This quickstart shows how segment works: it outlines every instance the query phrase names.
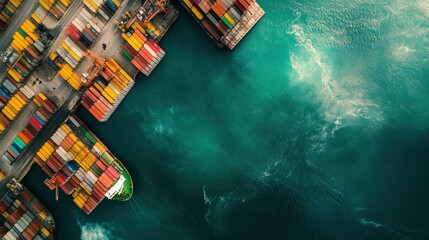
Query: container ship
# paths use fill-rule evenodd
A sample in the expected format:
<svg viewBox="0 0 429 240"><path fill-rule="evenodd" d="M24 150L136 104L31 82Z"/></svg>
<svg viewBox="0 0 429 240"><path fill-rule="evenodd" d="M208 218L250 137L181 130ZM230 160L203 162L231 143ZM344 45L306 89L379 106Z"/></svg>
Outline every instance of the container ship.
<svg viewBox="0 0 429 240"><path fill-rule="evenodd" d="M34 160L50 178L45 180L45 184L52 190L60 188L65 194L72 195L74 203L87 214L90 214L101 201L106 197L114 200L125 201L131 198L133 190L133 185L132 180L127 170L122 164L92 132L74 115L68 117L47 142L42 147L37 153Z"/></svg>
<svg viewBox="0 0 429 240"><path fill-rule="evenodd" d="M1 214L0 219L0 235L4 240L25 239L37 239L41 240L46 239L53 239L53 232L55 228L55 223L52 215L31 193L28 189L14 179L12 179L12 182L8 184L9 190L6 194L0 201L0 210Z"/></svg>
<svg viewBox="0 0 429 240"><path fill-rule="evenodd" d="M230 49L233 49L261 18L265 13L264 11L255 0L180 0L185 9L189 12L216 44L221 48L226 46Z"/></svg>
<svg viewBox="0 0 429 240"><path fill-rule="evenodd" d="M121 20L116 22L116 24L122 33L121 35L126 43L123 47L122 50L123 55L142 73L147 76L149 76L166 54L165 52L158 44L171 26L174 23L178 16L178 12L168 0L148 0L133 14L128 12L122 16Z"/></svg>

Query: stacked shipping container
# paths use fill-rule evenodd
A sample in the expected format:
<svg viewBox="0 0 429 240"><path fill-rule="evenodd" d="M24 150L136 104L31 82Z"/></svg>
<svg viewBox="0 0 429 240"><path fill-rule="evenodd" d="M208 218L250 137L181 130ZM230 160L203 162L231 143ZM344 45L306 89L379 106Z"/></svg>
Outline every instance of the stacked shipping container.
<svg viewBox="0 0 429 240"><path fill-rule="evenodd" d="M0 137L16 118L23 109L29 102L34 96L34 92L26 86L21 88L15 93L10 92L9 96L2 91L7 89L0 88L0 93L7 101L5 102L3 107L0 107L1 110L0 115Z"/></svg>
<svg viewBox="0 0 429 240"><path fill-rule="evenodd" d="M67 63L65 63L59 71L59 75L65 80L76 90L80 90L80 89L82 86L81 79L80 81L80 76L74 72L73 68Z"/></svg>
<svg viewBox="0 0 429 240"><path fill-rule="evenodd" d="M72 0L39 0L39 2L43 8L51 14L58 20L63 16L66 11L68 7L72 2Z"/></svg>
<svg viewBox="0 0 429 240"><path fill-rule="evenodd" d="M79 47L84 51L92 45L98 36L105 24L99 26L94 22L94 18L93 14L89 13L84 7L77 16L68 27L66 31L69 37L74 40Z"/></svg>
<svg viewBox="0 0 429 240"><path fill-rule="evenodd" d="M84 4L88 7L88 9L95 14L98 13L102 16L104 20L108 21L118 9L122 3L122 1L114 0L83 0Z"/></svg>
<svg viewBox="0 0 429 240"><path fill-rule="evenodd" d="M0 5L0 32L5 29L7 28L8 24L16 13L22 4L23 0L9 0L11 1L7 1L4 5Z"/></svg>
<svg viewBox="0 0 429 240"><path fill-rule="evenodd" d="M232 50L250 30L259 20L265 13L263 10L255 0L191 0L180 0L185 7L194 17L206 31L209 36L221 47L225 45Z"/></svg>
<svg viewBox="0 0 429 240"><path fill-rule="evenodd" d="M0 228L0 235L4 240L21 239L47 239L51 237L52 233L43 224L48 217L52 220L52 216L46 208L24 187L19 196L18 196L11 192L7 193L0 202L1 222L4 222Z"/></svg>
<svg viewBox="0 0 429 240"><path fill-rule="evenodd" d="M52 66L55 70L59 65L61 68L59 72L60 76L70 84L75 89L79 91L82 87L81 77L72 70L76 68L83 58L87 49L93 44L101 32L105 25L104 23L100 23L100 21L96 21L95 16L83 7L82 9L74 20L69 25L66 30L68 36L58 49L55 54L51 54L49 60ZM63 64L55 64L59 62L66 62ZM61 57L62 61L58 61L58 57Z"/></svg>
<svg viewBox="0 0 429 240"><path fill-rule="evenodd" d="M32 140L48 121L57 108L54 103L50 100L42 93L41 93L32 100L40 107L30 119L29 122L25 128L15 137L12 143L8 148L6 153L2 157L2 159L10 164L14 163Z"/></svg>
<svg viewBox="0 0 429 240"><path fill-rule="evenodd" d="M12 43L11 41L10 47L14 50L11 53L15 52L23 55L16 61L10 62L11 67L7 70L6 77L11 81L19 83L23 82L29 75L34 68L40 61L41 54L45 49L45 44L40 40L40 36L36 33L36 29L40 26L41 20L33 13L31 19L26 19L20 27L17 32L14 33Z"/></svg>
<svg viewBox="0 0 429 240"><path fill-rule="evenodd" d="M122 51L122 52L133 64L139 71L148 76L156 67L165 55L165 52L157 45L153 39L149 39L145 37L144 33L146 32L142 26L138 22L134 22L132 26L133 32L122 33L122 37L126 40L127 44L126 43Z"/></svg>
<svg viewBox="0 0 429 240"><path fill-rule="evenodd" d="M93 211L98 204L103 200L105 196L115 185L121 177L122 168L115 163L116 159L91 131L75 116L70 116L36 154L34 160L56 184L67 194L72 194L75 204L87 214Z"/></svg>
<svg viewBox="0 0 429 240"><path fill-rule="evenodd" d="M112 57L105 61L106 67L100 72L101 78L97 80L93 81L93 85L85 92L82 100L82 104L99 122L106 122L113 113L134 84L134 80L124 70Z"/></svg>

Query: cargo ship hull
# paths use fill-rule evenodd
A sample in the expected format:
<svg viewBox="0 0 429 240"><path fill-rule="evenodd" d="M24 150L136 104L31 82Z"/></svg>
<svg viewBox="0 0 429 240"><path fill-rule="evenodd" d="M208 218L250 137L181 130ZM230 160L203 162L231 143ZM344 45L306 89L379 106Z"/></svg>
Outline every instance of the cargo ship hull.
<svg viewBox="0 0 429 240"><path fill-rule="evenodd" d="M128 171L123 165L108 149L97 137L96 135L87 128L77 116L73 115L67 118L64 122L36 154L34 160L45 172L49 178L45 180L45 184L52 190L59 188L67 195L72 195L74 203L87 214L91 213L101 201L105 198L122 201L125 201L131 198L133 193L133 183Z"/></svg>

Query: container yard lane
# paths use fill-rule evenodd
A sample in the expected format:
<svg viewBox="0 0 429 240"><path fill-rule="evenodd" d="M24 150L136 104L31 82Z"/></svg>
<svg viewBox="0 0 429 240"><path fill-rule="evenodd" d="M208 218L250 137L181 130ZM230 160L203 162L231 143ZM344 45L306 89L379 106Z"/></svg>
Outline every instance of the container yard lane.
<svg viewBox="0 0 429 240"><path fill-rule="evenodd" d="M19 181L24 177L31 167L33 163L32 159L35 154L41 147L51 136L61 124L67 116L71 113L70 109L70 105L79 98L78 94L70 94L69 97L62 106L59 107L52 117L50 121L41 133L36 136L34 140L30 143L28 147L22 154L16 163L13 165L11 170L1 182L0 187L0 197L5 195L9 189L5 185L10 182L13 177Z"/></svg>
<svg viewBox="0 0 429 240"><path fill-rule="evenodd" d="M19 12L15 15L12 21L6 30L1 36L0 39L1 39L0 44L0 52L3 52L9 45L12 39L13 35L22 24L24 21L26 19L31 15L38 6L38 1L36 0L26 0L28 1L24 1L24 3L20 8ZM0 74L2 74L5 69L4 64L0 64Z"/></svg>

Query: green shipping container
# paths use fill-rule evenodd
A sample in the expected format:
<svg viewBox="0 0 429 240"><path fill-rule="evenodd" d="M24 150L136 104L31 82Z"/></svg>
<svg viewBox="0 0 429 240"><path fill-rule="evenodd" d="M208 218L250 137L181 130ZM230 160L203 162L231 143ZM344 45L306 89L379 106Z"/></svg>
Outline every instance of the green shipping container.
<svg viewBox="0 0 429 240"><path fill-rule="evenodd" d="M108 157L107 157L103 152L102 157L108 164L111 164L113 160Z"/></svg>
<svg viewBox="0 0 429 240"><path fill-rule="evenodd" d="M133 59L131 55L124 49L122 49L122 53L131 61Z"/></svg>
<svg viewBox="0 0 429 240"><path fill-rule="evenodd" d="M228 28L232 28L233 26L227 19L224 15L222 18L221 18L223 22L227 25Z"/></svg>
<svg viewBox="0 0 429 240"><path fill-rule="evenodd" d="M16 145L17 144L19 148L24 149L26 145L19 137L16 137L15 140Z"/></svg>
<svg viewBox="0 0 429 240"><path fill-rule="evenodd" d="M88 131L82 124L79 128L85 135Z"/></svg>
<svg viewBox="0 0 429 240"><path fill-rule="evenodd" d="M18 143L19 141L20 145L21 145L25 147L26 145L26 144L21 138L17 136L16 139Z"/></svg>
<svg viewBox="0 0 429 240"><path fill-rule="evenodd" d="M99 175L97 176L101 176L102 172L94 165L91 166L91 168Z"/></svg>
<svg viewBox="0 0 429 240"><path fill-rule="evenodd" d="M98 141L88 132L86 134L85 132L85 136L89 139L89 141L94 144Z"/></svg>
<svg viewBox="0 0 429 240"><path fill-rule="evenodd" d="M23 29L19 28L18 31L23 38L27 37L27 35Z"/></svg>

